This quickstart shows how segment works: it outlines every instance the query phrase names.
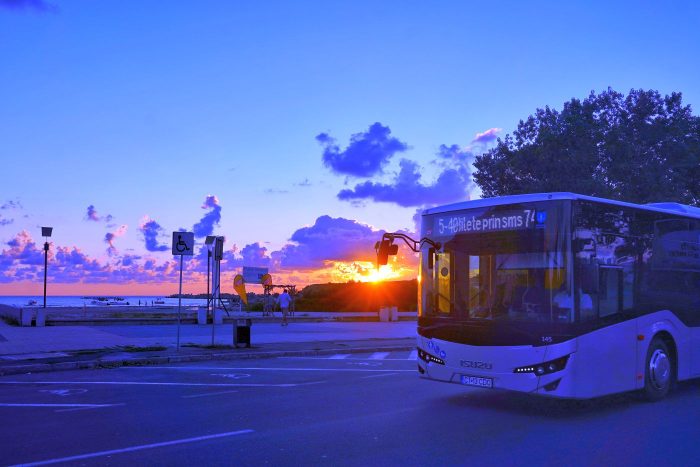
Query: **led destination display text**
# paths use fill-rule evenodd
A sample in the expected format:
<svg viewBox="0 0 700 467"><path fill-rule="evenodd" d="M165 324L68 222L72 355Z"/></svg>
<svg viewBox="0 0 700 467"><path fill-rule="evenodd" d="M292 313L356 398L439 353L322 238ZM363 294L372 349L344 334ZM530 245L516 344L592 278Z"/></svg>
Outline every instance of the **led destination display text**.
<svg viewBox="0 0 700 467"><path fill-rule="evenodd" d="M533 209L525 209L517 211L512 211L497 213L490 213L479 215L467 214L435 217L434 231L436 235L453 235L463 233L488 232L531 229L538 227L543 227L546 221L547 215L546 211L537 211Z"/></svg>

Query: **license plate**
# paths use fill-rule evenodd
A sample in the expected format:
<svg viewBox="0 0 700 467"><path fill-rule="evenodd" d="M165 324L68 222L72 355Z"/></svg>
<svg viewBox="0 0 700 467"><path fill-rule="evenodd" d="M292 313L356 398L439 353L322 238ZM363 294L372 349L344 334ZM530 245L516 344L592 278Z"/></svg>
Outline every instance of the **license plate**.
<svg viewBox="0 0 700 467"><path fill-rule="evenodd" d="M461 375L461 383L465 385L480 387L487 388L493 388L493 380L492 378L473 376L465 375Z"/></svg>

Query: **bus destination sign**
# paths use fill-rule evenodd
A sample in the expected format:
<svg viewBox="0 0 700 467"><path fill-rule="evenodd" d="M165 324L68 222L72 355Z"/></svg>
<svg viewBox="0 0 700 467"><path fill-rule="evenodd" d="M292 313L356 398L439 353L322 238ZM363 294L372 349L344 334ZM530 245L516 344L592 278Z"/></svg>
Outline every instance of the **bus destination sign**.
<svg viewBox="0 0 700 467"><path fill-rule="evenodd" d="M498 213L463 214L435 217L434 234L439 235L451 235L467 233L509 231L516 230L523 230L544 227L547 219L547 212L530 209L525 209L514 211L506 211Z"/></svg>

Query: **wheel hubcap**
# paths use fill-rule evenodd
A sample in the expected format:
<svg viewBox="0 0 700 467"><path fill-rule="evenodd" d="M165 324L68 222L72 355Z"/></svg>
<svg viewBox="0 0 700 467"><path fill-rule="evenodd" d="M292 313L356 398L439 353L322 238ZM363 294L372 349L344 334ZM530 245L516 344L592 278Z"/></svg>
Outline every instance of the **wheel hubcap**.
<svg viewBox="0 0 700 467"><path fill-rule="evenodd" d="M669 384L671 373L671 367L669 358L664 351L660 349L655 349L649 361L649 374L652 385L657 389L664 389Z"/></svg>

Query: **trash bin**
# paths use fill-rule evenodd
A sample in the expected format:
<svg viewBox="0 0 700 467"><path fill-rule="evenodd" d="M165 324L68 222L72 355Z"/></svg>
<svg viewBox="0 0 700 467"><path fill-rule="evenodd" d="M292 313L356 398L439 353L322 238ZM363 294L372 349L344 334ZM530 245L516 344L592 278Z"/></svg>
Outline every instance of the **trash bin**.
<svg viewBox="0 0 700 467"><path fill-rule="evenodd" d="M250 348L251 346L250 332L252 323L252 319L246 318L244 319L237 319L234 321L233 332L233 343L234 347L245 344L246 347Z"/></svg>

